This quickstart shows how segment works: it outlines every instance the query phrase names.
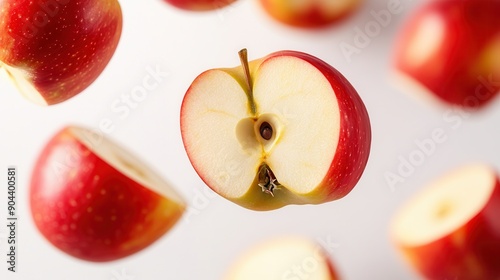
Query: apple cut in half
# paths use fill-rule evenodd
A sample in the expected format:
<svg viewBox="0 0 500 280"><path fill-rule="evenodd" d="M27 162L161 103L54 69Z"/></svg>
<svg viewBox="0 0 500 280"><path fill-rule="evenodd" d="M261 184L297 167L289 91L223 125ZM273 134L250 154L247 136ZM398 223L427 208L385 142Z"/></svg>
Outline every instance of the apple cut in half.
<svg viewBox="0 0 500 280"><path fill-rule="evenodd" d="M41 153L34 167L31 182L30 196L31 212L36 225L45 238L62 251L79 259L98 262L115 260L132 254L148 246L158 239L174 226L184 212L185 204L183 200L166 181L125 150L106 138L96 138L93 132L83 128L71 126L63 129L50 140Z"/></svg>
<svg viewBox="0 0 500 280"><path fill-rule="evenodd" d="M394 219L392 226L392 236L398 247L403 253L409 263L418 271L428 279L500 279L500 184L497 173L488 166L480 165L470 165L457 170L432 183L425 190L404 206Z"/></svg>
<svg viewBox="0 0 500 280"><path fill-rule="evenodd" d="M341 198L350 192L361 177L369 156L371 134L369 118L363 102L351 84L334 68L317 58L304 53L293 51L283 51L271 54L262 59L248 63L245 49L240 52L242 66L230 69L211 69L198 76L186 93L181 110L181 131L186 151L193 166L204 182L220 195L242 206L256 210L271 210L290 204L317 204Z"/></svg>
<svg viewBox="0 0 500 280"><path fill-rule="evenodd" d="M302 237L296 237L288 236L273 239L258 245L236 261L230 269L224 279L229 280L266 280L285 279L332 280L339 279L335 270L332 262L323 248L314 242Z"/></svg>

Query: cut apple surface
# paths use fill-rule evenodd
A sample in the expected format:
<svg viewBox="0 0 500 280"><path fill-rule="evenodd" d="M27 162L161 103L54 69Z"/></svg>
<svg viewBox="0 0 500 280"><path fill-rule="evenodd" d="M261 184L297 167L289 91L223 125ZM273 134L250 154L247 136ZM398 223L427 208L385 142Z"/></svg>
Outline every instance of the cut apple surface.
<svg viewBox="0 0 500 280"><path fill-rule="evenodd" d="M332 262L324 250L314 242L304 238L287 236L288 237L274 238L257 246L238 259L229 270L225 278L228 280L252 280L297 279L320 280L332 280L339 279L334 269Z"/></svg>
<svg viewBox="0 0 500 280"><path fill-rule="evenodd" d="M92 131L77 127L67 127L54 136L41 153L32 174L30 199L32 213L35 223L41 232L50 242L63 251L77 258L92 261L110 261L130 255L148 246L168 231L181 216L185 208L184 200L172 189L171 185L122 148L103 137L97 141Z"/></svg>
<svg viewBox="0 0 500 280"><path fill-rule="evenodd" d="M243 66L232 69L215 69L204 72L194 81L186 94L181 111L181 129L185 147L192 164L205 183L222 196L251 209L268 210L281 207L287 204L321 203L343 197L351 190L360 178L368 158L371 136L369 121L364 105L354 89L340 73L322 61L304 53L286 51L273 54L263 59L247 63L243 60Z"/></svg>
<svg viewBox="0 0 500 280"><path fill-rule="evenodd" d="M397 245L402 251L409 262L421 273L429 279L498 279L500 275L500 222L498 215L500 209L500 185L496 172L488 166L482 165L469 165L451 173L431 184L411 201L407 203L394 219L392 229L392 235Z"/></svg>

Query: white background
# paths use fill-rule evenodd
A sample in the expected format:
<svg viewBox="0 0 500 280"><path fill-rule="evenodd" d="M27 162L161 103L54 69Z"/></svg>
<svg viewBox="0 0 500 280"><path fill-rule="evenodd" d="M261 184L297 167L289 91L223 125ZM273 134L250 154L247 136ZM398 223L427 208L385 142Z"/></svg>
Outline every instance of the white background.
<svg viewBox="0 0 500 280"><path fill-rule="evenodd" d="M391 84L391 55L395 39L405 19L421 1L402 1L402 13L393 15L389 25L383 28L359 54L352 54L350 62L342 53L339 44L345 42L354 45L355 27L363 29L373 19L370 12L386 9L388 0L369 0L351 17L337 25L318 31L305 31L286 27L268 18L254 0L242 0L224 10L200 14L179 11L158 0L121 2L124 15L124 30L117 52L101 77L82 94L60 105L44 108L28 103L5 78L0 80L0 106L1 122L0 169L5 170L8 165L17 165L19 173L18 273L7 273L7 263L0 261L0 279L96 279L100 280L193 279L220 279L233 260L247 249L267 238L291 233L334 243L328 250L340 275L347 279L418 279L417 275L404 263L392 244L388 234L390 220L404 201L429 181L458 166L473 161L489 162L500 171L499 142L500 100L496 99L490 106L471 117L458 117L460 124L447 122L443 114L450 114L449 108L433 106L413 98ZM194 78L203 71L211 68L236 66L239 62L237 52L242 48L248 48L251 61L278 50L291 49L310 53L330 63L348 78L362 97L370 114L373 132L372 152L365 173L356 188L342 200L315 206L289 206L272 212L255 212L240 207L210 192L191 167L182 144L179 125L180 105L185 92ZM193 214L184 217L175 228L147 249L122 260L101 264L83 262L68 256L53 247L38 233L31 218L28 203L29 179L34 160L45 143L54 133L67 124L78 124L97 129L101 120L110 118L115 130L108 135L136 154L169 180L191 205ZM397 172L401 156L406 158L417 149L415 141L431 137L433 129L443 129L447 138L405 181L391 188L383 177L386 172ZM171 74L124 119L111 110L112 104L141 84L148 67L157 67ZM0 201L0 260L6 259L6 188L1 188ZM0 176L1 182L7 182L3 170Z"/></svg>

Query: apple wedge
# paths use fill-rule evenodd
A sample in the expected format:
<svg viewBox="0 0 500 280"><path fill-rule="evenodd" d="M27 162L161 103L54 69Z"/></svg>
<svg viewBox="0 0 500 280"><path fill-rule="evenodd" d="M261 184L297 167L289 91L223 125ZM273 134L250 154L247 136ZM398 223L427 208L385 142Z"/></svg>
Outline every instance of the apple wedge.
<svg viewBox="0 0 500 280"><path fill-rule="evenodd" d="M500 16L500 1L494 0L438 0L428 1L412 15L401 31L395 50L394 63L396 81L405 92L409 90L414 91L417 95L434 103L457 106L467 109L478 109L483 107L494 99L500 91Z"/></svg>
<svg viewBox="0 0 500 280"><path fill-rule="evenodd" d="M281 51L248 63L245 49L240 52L242 66L230 69L215 69L204 72L195 79L184 98L181 110L181 131L186 151L193 166L203 181L218 194L242 206L256 210L271 210L290 204L317 204L341 198L348 194L360 179L368 159L371 139L370 121L365 106L354 88L338 71L318 58L297 51Z"/></svg>
<svg viewBox="0 0 500 280"><path fill-rule="evenodd" d="M122 12L118 0L81 0L77 1L63 0L42 0L38 1L22 0L1 0L0 5L0 71L5 72L21 93L29 100L40 105L54 105L69 99L83 91L97 79L105 68L115 52L121 35L122 27Z"/></svg>
<svg viewBox="0 0 500 280"><path fill-rule="evenodd" d="M178 221L185 209L185 203L169 184L149 169L135 157L116 144L104 138L97 142L91 131L78 127L66 127L54 136L43 149L34 167L31 182L30 196L31 212L36 225L45 238L62 251L79 259L98 262L115 260L132 254L148 246L165 234Z"/></svg>
<svg viewBox="0 0 500 280"><path fill-rule="evenodd" d="M285 279L332 280L339 279L334 269L334 267L327 253L316 243L301 237L290 237L275 238L257 246L236 261L230 269L225 278L227 280L266 280Z"/></svg>
<svg viewBox="0 0 500 280"><path fill-rule="evenodd" d="M499 217L500 209L500 183L497 173L488 166L480 165L470 165L459 169L447 175L433 183L403 207L396 216L392 224L391 234L398 247L411 265L424 276L429 279L500 279L500 221Z"/></svg>

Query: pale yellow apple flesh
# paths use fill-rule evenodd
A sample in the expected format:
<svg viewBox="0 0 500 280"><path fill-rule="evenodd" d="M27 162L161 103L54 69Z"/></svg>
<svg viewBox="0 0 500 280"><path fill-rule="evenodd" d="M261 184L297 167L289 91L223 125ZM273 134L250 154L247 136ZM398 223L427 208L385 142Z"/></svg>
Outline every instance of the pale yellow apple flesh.
<svg viewBox="0 0 500 280"><path fill-rule="evenodd" d="M466 167L453 172L430 185L402 209L395 218L392 229L392 233L396 241L403 246L411 247L424 245L440 239L449 235L466 224L474 217L480 213L488 202L494 190L496 177L494 173L490 168L480 165Z"/></svg>
<svg viewBox="0 0 500 280"><path fill-rule="evenodd" d="M28 77L28 72L18 68L12 67L0 61L0 77L3 76L7 79L12 81L17 88L24 97L38 105L47 105L47 103L43 97L39 93L35 88Z"/></svg>
<svg viewBox="0 0 500 280"><path fill-rule="evenodd" d="M280 185L276 192L289 192L302 195L312 192L324 179L333 160L338 143L340 116L337 100L330 83L317 68L301 59L290 56L278 56L267 60L250 62L248 71L251 77L252 89L248 90L244 67L209 70L198 77L189 89L190 93L183 106L190 114L185 114L184 125L190 129L185 130L183 136L192 156L195 169L202 174L209 174L213 176L202 176L206 183L220 194L231 199L241 198L251 191L259 181L259 170L265 164L272 172ZM266 125L270 126L272 131L269 138L263 136L261 129Z"/></svg>
<svg viewBox="0 0 500 280"><path fill-rule="evenodd" d="M257 280L294 279L323 280L331 280L336 279L331 262L320 246L306 239L297 237L282 237L280 238L275 238L257 246L239 259L235 263L230 269L226 276L225 280Z"/></svg>
<svg viewBox="0 0 500 280"><path fill-rule="evenodd" d="M140 161L138 158L115 143L113 143L105 137L95 138L92 131L76 127L71 127L70 130L73 135L85 146L103 160L121 173L146 188L170 200L179 206L184 207L185 203L183 199L179 196L170 183L160 177L157 173L146 167L147 165Z"/></svg>

